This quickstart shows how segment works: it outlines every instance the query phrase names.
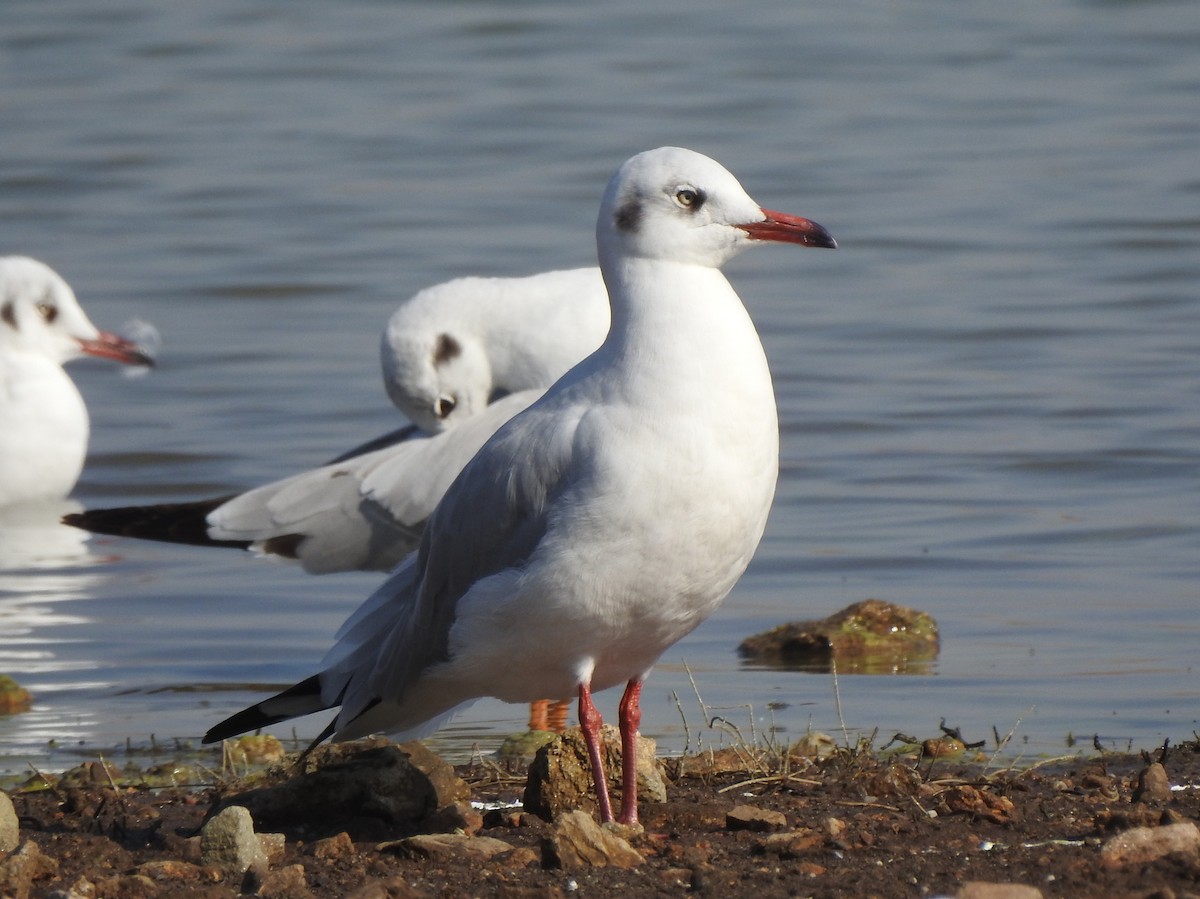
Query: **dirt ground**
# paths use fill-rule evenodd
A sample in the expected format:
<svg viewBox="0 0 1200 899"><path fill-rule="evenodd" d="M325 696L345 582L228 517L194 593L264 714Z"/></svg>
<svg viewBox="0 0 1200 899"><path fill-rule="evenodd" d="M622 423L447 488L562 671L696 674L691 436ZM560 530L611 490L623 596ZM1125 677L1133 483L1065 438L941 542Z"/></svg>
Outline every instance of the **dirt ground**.
<svg viewBox="0 0 1200 899"><path fill-rule="evenodd" d="M970 895L969 881L1029 885L1048 897L1200 897L1200 865L1195 846L1154 850L1140 859L1120 856L1110 841L1119 834L1188 831L1200 820L1200 742L1192 741L1133 756L1099 752L1019 767L968 751L953 760L843 748L818 761L777 759L772 770L750 762L739 749L668 765L669 801L641 805L644 832L628 838L642 860L633 867L552 866L553 825L516 808L446 816L398 826L367 814L331 814L317 807L272 830L285 834L282 857L272 859L270 870L238 878L201 863L196 834L213 806L229 788L117 788L102 775L35 791L9 790L20 822L21 849L0 864L0 893L17 897L226 897L244 894L272 897L443 897L674 896L916 897ZM402 849L402 839L429 828L447 830L455 826L508 844L489 858L463 850L416 857ZM478 801L520 800L525 780L520 773L481 763L456 769ZM1157 782L1150 763L1161 761L1167 778ZM24 853L24 869L12 861Z"/></svg>

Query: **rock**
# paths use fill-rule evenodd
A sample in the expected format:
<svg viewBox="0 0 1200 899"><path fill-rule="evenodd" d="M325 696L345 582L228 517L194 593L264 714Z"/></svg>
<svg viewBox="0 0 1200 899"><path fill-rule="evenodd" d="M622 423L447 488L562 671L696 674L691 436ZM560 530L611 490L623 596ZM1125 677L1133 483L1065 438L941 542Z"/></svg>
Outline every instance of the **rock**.
<svg viewBox="0 0 1200 899"><path fill-rule="evenodd" d="M511 870L529 867L540 864L540 855L529 847L518 846L505 853L500 853L493 857L493 862L498 865Z"/></svg>
<svg viewBox="0 0 1200 899"><path fill-rule="evenodd" d="M874 599L866 599L821 620L790 623L745 639L737 650L742 656L767 665L808 670L829 671L835 658L839 672L869 674L924 673L939 650L938 628L932 617L920 611Z"/></svg>
<svg viewBox="0 0 1200 899"><path fill-rule="evenodd" d="M118 875L98 880L96 884L97 893L103 897L115 896L121 899L158 899L162 894L162 889L149 877L139 874Z"/></svg>
<svg viewBox="0 0 1200 899"><path fill-rule="evenodd" d="M267 772L268 785L232 792L223 798L220 807L235 805L246 806L255 820L293 826L308 822L323 829L364 816L379 819L388 824L409 824L419 821L438 808L467 797L469 789L446 762L417 742L397 745L379 738L319 747L305 759L299 774L291 764Z"/></svg>
<svg viewBox="0 0 1200 899"><path fill-rule="evenodd" d="M58 862L43 854L35 843L28 841L0 864L0 895L8 899L27 899L30 895L35 881L53 876L58 873Z"/></svg>
<svg viewBox="0 0 1200 899"><path fill-rule="evenodd" d="M0 674L0 714L13 714L28 711L32 705L32 698L28 691L22 687L9 675Z"/></svg>
<svg viewBox="0 0 1200 899"><path fill-rule="evenodd" d="M744 804L736 806L726 814L726 827L730 830L747 830L759 832L774 830L780 830L787 827L787 818L783 813L776 811Z"/></svg>
<svg viewBox="0 0 1200 899"><path fill-rule="evenodd" d="M153 881L162 882L198 882L205 879L204 871L200 866L187 862L167 859L150 861L137 866L134 873L148 877Z"/></svg>
<svg viewBox="0 0 1200 899"><path fill-rule="evenodd" d="M921 744L921 757L925 759L936 758L952 758L962 754L965 750L965 745L961 740L948 736L926 739Z"/></svg>
<svg viewBox="0 0 1200 899"><path fill-rule="evenodd" d="M1043 899L1043 894L1038 888L1019 884L974 881L964 883L955 895L955 899Z"/></svg>
<svg viewBox="0 0 1200 899"><path fill-rule="evenodd" d="M20 839L19 832L19 820L12 802L6 791L0 791L0 856L15 851L19 844Z"/></svg>
<svg viewBox="0 0 1200 899"><path fill-rule="evenodd" d="M201 831L201 864L216 866L235 882L250 869L265 873L269 864L253 828L253 820L250 812L244 807L230 806L206 822Z"/></svg>
<svg viewBox="0 0 1200 899"><path fill-rule="evenodd" d="M817 831L805 827L797 830L772 834L766 837L757 848L764 853L777 855L783 858L795 858L814 849L822 847L825 843L825 837Z"/></svg>
<svg viewBox="0 0 1200 899"><path fill-rule="evenodd" d="M343 831L335 836L320 840L308 847L307 853L316 859L333 859L352 858L356 853L355 846L348 833Z"/></svg>
<svg viewBox="0 0 1200 899"><path fill-rule="evenodd" d="M276 736L264 734L251 734L238 737L224 742L224 751L229 762L238 765L265 764L282 760L286 753L282 743Z"/></svg>
<svg viewBox="0 0 1200 899"><path fill-rule="evenodd" d="M1166 770L1162 764L1155 762L1148 766L1139 773L1132 797L1135 802L1164 802L1173 798L1169 779Z"/></svg>
<svg viewBox="0 0 1200 899"><path fill-rule="evenodd" d="M533 759L540 748L553 740L557 734L549 731L531 730L526 732L507 736L502 742L496 753L497 760L502 763L528 763Z"/></svg>
<svg viewBox="0 0 1200 899"><path fill-rule="evenodd" d="M1016 808L1012 801L1006 797L997 795L989 790L968 785L961 785L947 789L940 794L944 810L948 814L964 813L976 816L997 824L1011 823L1016 818Z"/></svg>
<svg viewBox="0 0 1200 899"><path fill-rule="evenodd" d="M263 854L266 858L269 865L274 865L283 860L286 848L286 836L281 833L258 833L256 836Z"/></svg>
<svg viewBox="0 0 1200 899"><path fill-rule="evenodd" d="M479 837L462 834L444 833L418 835L394 842L382 844L378 847L381 851L393 851L410 858L421 858L447 861L464 859L483 861L513 849L511 845L501 840L489 837Z"/></svg>
<svg viewBox="0 0 1200 899"><path fill-rule="evenodd" d="M346 899L432 899L433 894L410 885L404 877L398 875L385 879L377 879L369 881L346 896Z"/></svg>
<svg viewBox="0 0 1200 899"><path fill-rule="evenodd" d="M94 899L97 895L97 885L81 875L64 890L60 890L50 894L53 899Z"/></svg>
<svg viewBox="0 0 1200 899"><path fill-rule="evenodd" d="M254 895L263 899L312 899L313 893L308 889L306 875L303 865L296 864L266 873Z"/></svg>
<svg viewBox="0 0 1200 899"><path fill-rule="evenodd" d="M1111 838L1101 846L1101 858L1106 867L1115 868L1147 864L1170 854L1178 853L1193 860L1200 858L1200 828L1191 821L1155 827L1135 827Z"/></svg>
<svg viewBox="0 0 1200 899"><path fill-rule="evenodd" d="M456 831L474 835L483 828L483 815L468 802L460 801L437 810L426 822L426 829L431 832L439 832L452 833Z"/></svg>
<svg viewBox="0 0 1200 899"><path fill-rule="evenodd" d="M643 857L623 838L597 824L587 812L577 810L562 814L554 820L550 836L544 841L543 856L546 867L558 867L568 871L576 871L593 867L611 866L628 869L635 868L643 863Z"/></svg>
<svg viewBox="0 0 1200 899"><path fill-rule="evenodd" d="M597 809L589 759L581 729L574 726L540 749L530 767L523 800L526 810L550 822L567 811L580 810L593 812ZM655 740L638 736L637 778L639 802L666 802L666 786L657 762ZM621 763L620 738L618 728L607 724L601 730L601 751L615 812L620 800Z"/></svg>

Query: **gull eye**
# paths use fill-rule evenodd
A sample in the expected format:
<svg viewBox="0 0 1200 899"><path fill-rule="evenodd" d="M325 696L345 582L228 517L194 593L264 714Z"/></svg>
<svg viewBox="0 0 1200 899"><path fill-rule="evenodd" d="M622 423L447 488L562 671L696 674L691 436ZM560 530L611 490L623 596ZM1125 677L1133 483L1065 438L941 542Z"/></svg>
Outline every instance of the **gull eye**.
<svg viewBox="0 0 1200 899"><path fill-rule="evenodd" d="M682 208L694 210L698 209L703 203L705 198L703 192L688 186L681 186L676 188L674 196L675 202Z"/></svg>
<svg viewBox="0 0 1200 899"><path fill-rule="evenodd" d="M35 307L38 313L46 324L54 323L58 315L58 310L55 305L47 301L40 301Z"/></svg>
<svg viewBox="0 0 1200 899"><path fill-rule="evenodd" d="M456 400L452 397L440 397L436 402L434 407L435 415L440 419L445 419L451 414L457 405Z"/></svg>

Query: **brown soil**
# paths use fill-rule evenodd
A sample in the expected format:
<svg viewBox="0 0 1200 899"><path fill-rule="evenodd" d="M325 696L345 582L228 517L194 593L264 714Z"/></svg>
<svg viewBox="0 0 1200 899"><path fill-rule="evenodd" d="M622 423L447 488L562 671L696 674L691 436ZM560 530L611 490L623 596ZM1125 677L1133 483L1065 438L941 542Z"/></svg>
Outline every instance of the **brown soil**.
<svg viewBox="0 0 1200 899"><path fill-rule="evenodd" d="M12 791L24 843L31 841L55 863L42 869L27 895L65 897L81 877L95 885L95 897L229 897L245 893L279 897L531 897L632 895L891 897L954 896L968 881L1025 884L1057 897L1200 897L1200 864L1194 852L1176 852L1149 862L1106 867L1100 849L1114 835L1134 828L1200 821L1200 743L1192 742L1152 754L1163 762L1174 789L1155 798L1137 785L1150 756L1097 754L1020 769L979 758L961 761L882 757L879 753L840 750L820 762L793 762L788 774L722 770L721 760L676 765L668 802L641 807L645 833L630 839L645 861L633 870L599 867L568 871L545 866L543 850L552 826L519 810L485 813L479 835L500 839L514 848L483 862L461 854L437 859L411 859L397 852L394 842L415 832L363 816L333 821L314 808L313 818L281 829L287 836L283 859L272 862L273 875L234 884L199 863L195 834L222 791L217 787L202 791L115 789L106 783L28 793ZM459 768L477 800L520 798L522 781L490 765ZM764 830L734 829L726 815L739 804L781 812L787 823L763 823ZM794 837L768 839L781 828Z"/></svg>

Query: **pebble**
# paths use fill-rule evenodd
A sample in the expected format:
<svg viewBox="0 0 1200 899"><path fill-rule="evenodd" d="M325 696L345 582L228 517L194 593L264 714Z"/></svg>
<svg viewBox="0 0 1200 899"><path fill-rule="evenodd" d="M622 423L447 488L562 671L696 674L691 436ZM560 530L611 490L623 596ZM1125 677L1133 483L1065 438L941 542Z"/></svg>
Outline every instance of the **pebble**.
<svg viewBox="0 0 1200 899"><path fill-rule="evenodd" d="M760 832L775 830L781 830L787 827L788 822L785 814L775 810L764 809L746 804L735 806L726 815L726 827L730 830L746 830Z"/></svg>
<svg viewBox="0 0 1200 899"><path fill-rule="evenodd" d="M422 834L391 843L380 844L378 848L384 851L393 851L411 858L421 858L451 861L455 859L486 860L501 853L510 851L513 847L509 844L496 838L471 836L464 834L443 833L441 834Z"/></svg>
<svg viewBox="0 0 1200 899"><path fill-rule="evenodd" d="M35 843L28 841L0 864L0 895L8 899L27 899L31 892L33 883L38 880L55 875L58 871L58 861L43 854Z"/></svg>
<svg viewBox="0 0 1200 899"><path fill-rule="evenodd" d="M1156 827L1136 827L1110 838L1101 848L1101 858L1106 867L1115 868L1147 864L1174 852L1194 859L1200 858L1200 827L1191 821Z"/></svg>
<svg viewBox="0 0 1200 899"><path fill-rule="evenodd" d="M334 836L319 840L314 843L307 849L307 853L317 859L340 859L353 857L356 853L354 844L348 833L343 831Z"/></svg>
<svg viewBox="0 0 1200 899"><path fill-rule="evenodd" d="M543 845L546 867L559 867L567 871L573 871L594 867L610 866L628 869L640 866L645 859L625 839L597 824L589 814L578 810L561 814L554 822L549 836Z"/></svg>
<svg viewBox="0 0 1200 899"><path fill-rule="evenodd" d="M0 791L0 854L13 852L19 846L19 820L12 802L7 793Z"/></svg>
<svg viewBox="0 0 1200 899"><path fill-rule="evenodd" d="M268 866L267 858L254 831L251 814L245 807L231 805L209 820L201 829L201 864L215 866L236 879L252 868L265 873Z"/></svg>
<svg viewBox="0 0 1200 899"><path fill-rule="evenodd" d="M304 865L294 864L266 874L263 878L254 895L263 899L309 899L314 895L308 888Z"/></svg>
<svg viewBox="0 0 1200 899"><path fill-rule="evenodd" d="M1170 781L1164 766L1156 761L1139 773L1136 786L1133 793L1133 800L1139 802L1166 802L1172 798Z"/></svg>
<svg viewBox="0 0 1200 899"><path fill-rule="evenodd" d="M549 822L566 812L575 810L596 811L596 804L589 758L581 730L574 726L541 748L530 766L523 801L524 808ZM639 802L666 802L666 785L656 758L656 741L639 735L637 745L637 781ZM621 753L619 732L615 726L606 725L601 728L600 745L614 807L620 802Z"/></svg>
<svg viewBox="0 0 1200 899"><path fill-rule="evenodd" d="M995 883L975 881L964 883L955 895L955 899L1043 899L1043 893L1037 888L1026 885L1007 883Z"/></svg>

